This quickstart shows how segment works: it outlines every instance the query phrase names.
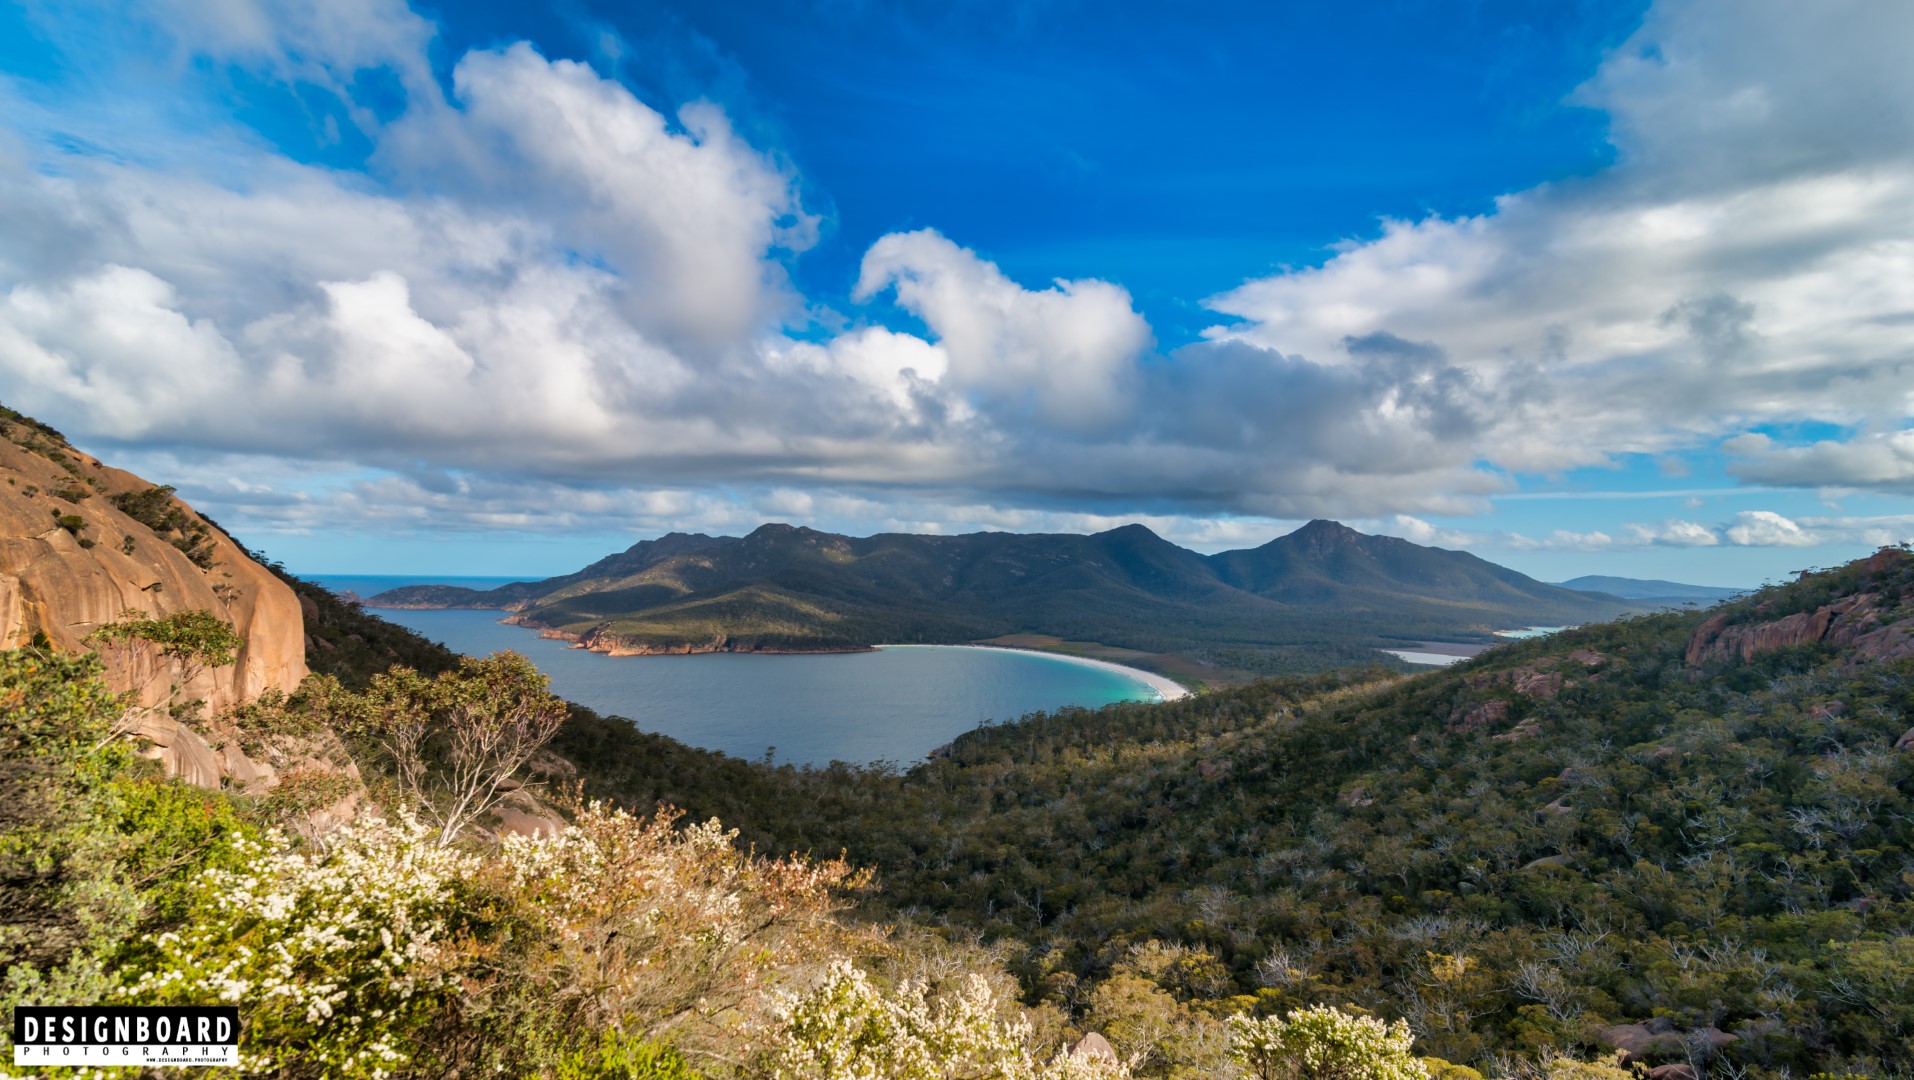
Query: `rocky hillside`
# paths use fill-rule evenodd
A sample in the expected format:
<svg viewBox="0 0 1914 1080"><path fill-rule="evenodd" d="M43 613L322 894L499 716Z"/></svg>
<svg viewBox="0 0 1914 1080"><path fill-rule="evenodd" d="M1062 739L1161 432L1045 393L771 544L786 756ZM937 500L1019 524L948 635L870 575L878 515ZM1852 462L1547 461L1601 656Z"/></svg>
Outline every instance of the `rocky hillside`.
<svg viewBox="0 0 1914 1080"><path fill-rule="evenodd" d="M1840 572L1855 577L1855 589L1837 592L1829 588L1803 588L1725 609L1707 620L1696 631L1686 650L1687 663L1701 665L1736 660L1746 663L1765 653L1802 646L1822 645L1842 648L1858 661L1891 661L1914 655L1914 583L1907 572L1910 557L1900 549L1887 549Z"/></svg>
<svg viewBox="0 0 1914 1080"><path fill-rule="evenodd" d="M217 527L164 489L74 449L57 431L8 409L0 413L0 624L0 645L17 648L40 637L61 650L85 651L89 634L133 611L154 617L195 610L207 611L231 625L244 640L234 664L202 671L181 690L216 711L251 700L267 689L293 690L307 673L301 606L294 592ZM149 705L169 693L168 675L155 647L139 648L108 671L115 690L137 690Z"/></svg>
<svg viewBox="0 0 1914 1080"><path fill-rule="evenodd" d="M280 808L298 806L295 827L318 830L353 818L368 799L364 779L340 731L300 719L287 706L310 672L324 675L353 690L397 664L435 676L458 667L459 659L442 647L364 613L323 589L266 564L166 488L100 462L39 421L0 406L0 649L37 645L56 654L98 653L109 689L136 695L116 726L172 777L199 788L260 798ZM232 630L232 663L196 663L166 655L171 632L194 625ZM532 832L553 827L552 811L528 792L500 807L489 827ZM133 620L147 624L139 635L102 641L101 628ZM542 765L563 775L571 765L548 754ZM211 617L198 624L173 621L196 613Z"/></svg>
<svg viewBox="0 0 1914 1080"><path fill-rule="evenodd" d="M111 690L134 692L139 707L129 722L170 774L206 788L276 782L273 765L208 739L201 721L253 701L268 691L292 692L308 673L302 604L291 588L219 528L159 486L81 453L50 427L10 410L0 410L0 629L0 645L10 648L37 643L67 653L100 650ZM156 620L199 611L233 628L240 640L232 664L195 665L168 658L154 641L130 640L106 649L92 636L103 627L130 617Z"/></svg>

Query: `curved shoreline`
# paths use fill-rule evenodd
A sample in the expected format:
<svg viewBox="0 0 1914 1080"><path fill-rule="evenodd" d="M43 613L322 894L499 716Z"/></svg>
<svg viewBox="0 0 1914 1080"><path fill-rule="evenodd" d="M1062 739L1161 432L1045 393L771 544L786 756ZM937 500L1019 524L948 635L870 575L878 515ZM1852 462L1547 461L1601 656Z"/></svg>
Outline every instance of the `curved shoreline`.
<svg viewBox="0 0 1914 1080"><path fill-rule="evenodd" d="M1137 668L1102 660L1043 650L1008 646L963 644L879 644L876 649L911 648L941 648L974 649L1024 653L1101 669L1126 676L1144 684L1157 693L1162 701L1172 701L1190 696L1191 692L1187 687L1165 676Z"/></svg>

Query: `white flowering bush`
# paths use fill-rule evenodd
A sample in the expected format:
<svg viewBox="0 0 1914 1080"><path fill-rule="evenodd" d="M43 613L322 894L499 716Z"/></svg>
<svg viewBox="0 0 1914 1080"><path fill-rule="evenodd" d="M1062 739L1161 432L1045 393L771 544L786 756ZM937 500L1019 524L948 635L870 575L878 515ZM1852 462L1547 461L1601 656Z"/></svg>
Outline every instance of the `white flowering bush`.
<svg viewBox="0 0 1914 1080"><path fill-rule="evenodd" d="M932 1001L922 982L908 981L888 996L871 985L866 975L845 960L834 962L823 982L809 993L785 996L779 1009L777 1034L769 1069L778 1080L1119 1080L1130 1075L1126 1067L1111 1059L1060 1054L1046 1064L1038 1064L1029 1047L1030 1027L1024 1019L1002 1019L1002 1006L982 976L970 975L957 991Z"/></svg>
<svg viewBox="0 0 1914 1080"><path fill-rule="evenodd" d="M279 833L234 842L233 869L208 870L194 882L180 928L126 951L119 970L123 1001L140 1004L236 1004L242 1009L242 1073L367 1078L457 1070L528 1075L616 1046L666 1044L717 1062L738 1054L750 1030L760 1030L786 977L813 973L844 947L834 890L862 880L842 861L768 860L743 851L716 821L679 829L675 812L642 818L596 803L577 808L576 822L552 836L510 838L487 857L443 847L436 829L416 822L364 818L328 836L324 848L297 850Z"/></svg>
<svg viewBox="0 0 1914 1080"><path fill-rule="evenodd" d="M1412 1052L1413 1034L1405 1021L1388 1024L1373 1018L1352 1015L1330 1006L1317 1006L1289 1012L1285 1018L1236 1015L1227 1020L1231 1041L1230 1058L1259 1080L1430 1080L1427 1068Z"/></svg>
<svg viewBox="0 0 1914 1080"><path fill-rule="evenodd" d="M448 968L449 941L456 917L458 882L472 873L473 858L439 847L431 830L414 822L366 818L332 834L324 851L297 852L276 832L262 841L236 840L245 867L237 871L211 870L201 876L186 929L161 935L133 962L125 999L137 1004L237 1004L242 1010L241 1072L379 1079L407 1070L418 1031L430 1022L442 993L456 988L457 978Z"/></svg>

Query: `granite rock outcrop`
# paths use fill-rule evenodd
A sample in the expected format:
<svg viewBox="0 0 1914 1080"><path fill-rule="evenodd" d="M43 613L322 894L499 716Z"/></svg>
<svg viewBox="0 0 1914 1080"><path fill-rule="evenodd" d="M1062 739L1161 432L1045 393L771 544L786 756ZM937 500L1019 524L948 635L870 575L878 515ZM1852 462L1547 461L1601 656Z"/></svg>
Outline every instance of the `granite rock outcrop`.
<svg viewBox="0 0 1914 1080"><path fill-rule="evenodd" d="M162 705L170 698L202 701L211 713L249 701L268 689L293 690L307 673L302 612L294 592L217 527L162 489L133 474L110 467L69 445L57 432L12 413L0 420L0 647L14 648L40 640L62 651L88 651L88 635L131 612L152 618L201 609L232 625L245 642L232 665L184 673L149 645L115 651L108 659L107 681L115 691L135 691L142 706ZM141 522L115 502L142 495L181 525L170 535ZM173 543L190 535L191 545Z"/></svg>
<svg viewBox="0 0 1914 1080"><path fill-rule="evenodd" d="M1745 663L1762 654L1805 644L1823 643L1850 649L1858 659L1889 661L1914 655L1914 626L1900 617L1908 599L1905 590L1886 583L1899 579L1912 557L1902 549L1886 548L1858 565L1864 589L1806 611L1749 621L1738 611L1725 612L1704 622L1690 638L1684 659L1691 668L1736 661Z"/></svg>

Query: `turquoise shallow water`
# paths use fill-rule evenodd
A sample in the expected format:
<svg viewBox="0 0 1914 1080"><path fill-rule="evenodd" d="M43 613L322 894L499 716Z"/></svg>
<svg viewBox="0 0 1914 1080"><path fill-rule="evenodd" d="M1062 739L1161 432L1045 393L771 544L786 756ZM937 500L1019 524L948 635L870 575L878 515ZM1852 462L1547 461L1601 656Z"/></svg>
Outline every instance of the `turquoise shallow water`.
<svg viewBox="0 0 1914 1080"><path fill-rule="evenodd" d="M1119 701L1158 699L1154 690L1127 676L1039 655L1011 651L925 647L887 649L869 653L772 656L726 654L613 658L582 650L500 622L496 611L413 611L376 609L372 612L472 656L510 648L525 654L552 678L554 691L573 701L696 746L756 759L774 746L777 761L821 765L831 761L911 763L979 724L1072 705L1096 707ZM363 595L429 579L348 578L342 575L314 578L334 589L351 588ZM500 583L441 578L436 581L479 587Z"/></svg>

